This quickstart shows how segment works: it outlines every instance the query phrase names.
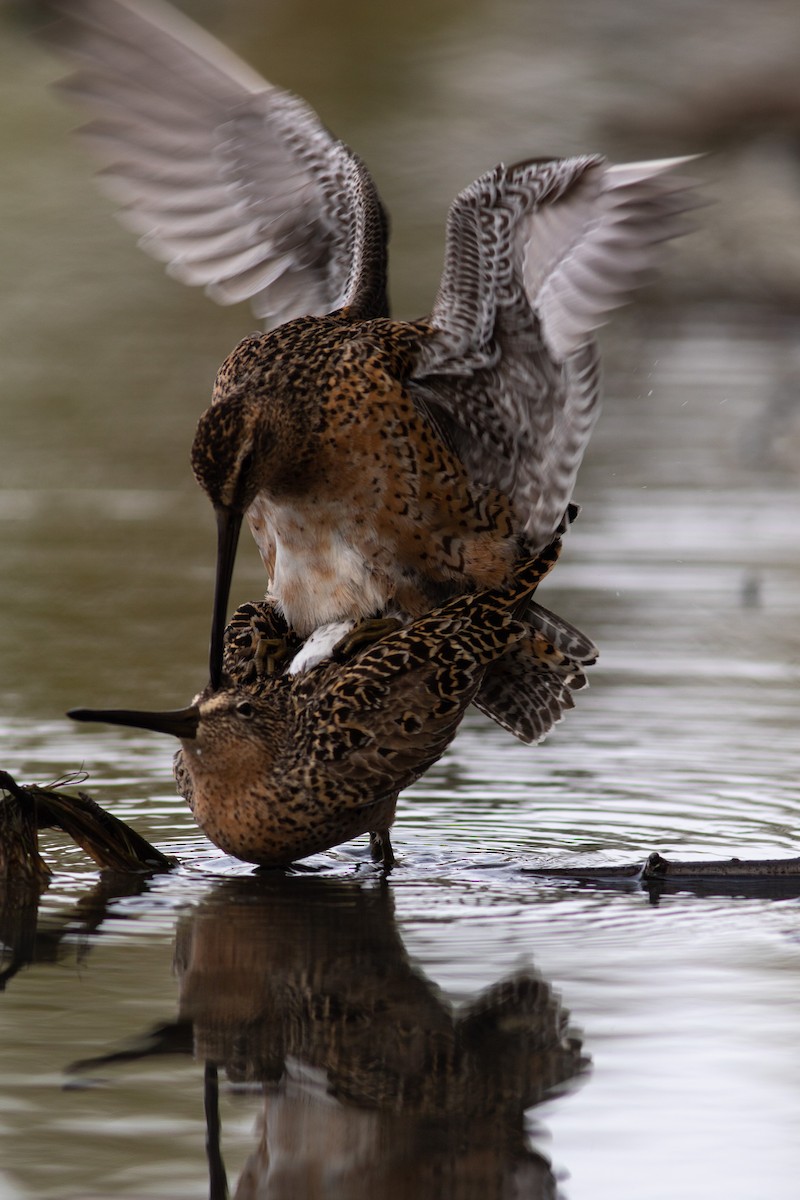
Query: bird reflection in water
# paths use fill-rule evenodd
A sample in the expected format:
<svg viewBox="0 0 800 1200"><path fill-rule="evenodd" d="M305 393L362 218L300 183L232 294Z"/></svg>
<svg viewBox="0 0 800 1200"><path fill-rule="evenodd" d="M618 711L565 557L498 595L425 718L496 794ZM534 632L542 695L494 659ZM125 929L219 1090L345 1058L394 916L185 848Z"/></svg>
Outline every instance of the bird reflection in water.
<svg viewBox="0 0 800 1200"><path fill-rule="evenodd" d="M549 1163L529 1147L523 1114L585 1071L588 1065L555 992L532 969L519 969L458 1008L410 961L396 927L391 893L384 881L365 886L312 877L271 876L225 881L178 924L176 960L180 986L180 1018L143 1041L139 1055L186 1051L189 1029L195 1058L204 1062L212 1197L227 1196L216 1101L217 1071L223 1071L231 1083L264 1091L259 1141L247 1161L234 1194L239 1198L382 1198L552 1197L556 1187ZM74 1064L74 1070L87 1071L138 1055L130 1049Z"/></svg>

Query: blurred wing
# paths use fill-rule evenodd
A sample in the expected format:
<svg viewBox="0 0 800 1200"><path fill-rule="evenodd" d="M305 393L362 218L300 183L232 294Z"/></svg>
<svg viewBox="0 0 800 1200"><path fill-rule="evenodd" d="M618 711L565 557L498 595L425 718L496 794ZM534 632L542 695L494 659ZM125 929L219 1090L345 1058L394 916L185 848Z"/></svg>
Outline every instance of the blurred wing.
<svg viewBox="0 0 800 1200"><path fill-rule="evenodd" d="M529 162L506 168L501 165L477 180L454 200L448 219L445 268L415 373L416 393L475 478L508 494L534 549L546 544L564 513L598 410L600 391L599 360L592 334L657 268L662 243L686 230L680 214L698 204L688 193L692 184L673 173L687 158L614 166L593 155L573 159Z"/></svg>
<svg viewBox="0 0 800 1200"><path fill-rule="evenodd" d="M46 0L59 19L44 33L49 44L78 68L60 87L69 97L89 110L95 119L80 132L104 165L99 181L122 206L120 221L142 236L139 244L181 282L202 287L220 305L249 300L255 314L272 326L298 315L322 315L349 304L362 317L385 315L386 221L373 181L359 158L328 132L305 102L271 85L184 16L153 0Z"/></svg>

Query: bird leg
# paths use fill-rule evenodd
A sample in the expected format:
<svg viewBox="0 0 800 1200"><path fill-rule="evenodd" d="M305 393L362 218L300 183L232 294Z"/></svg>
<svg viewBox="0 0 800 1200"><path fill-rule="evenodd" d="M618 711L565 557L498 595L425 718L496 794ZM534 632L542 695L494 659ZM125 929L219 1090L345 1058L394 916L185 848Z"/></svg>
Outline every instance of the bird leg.
<svg viewBox="0 0 800 1200"><path fill-rule="evenodd" d="M387 872L395 865L395 859L391 843L389 829L377 831L371 831L369 835L371 856L373 861L381 863Z"/></svg>

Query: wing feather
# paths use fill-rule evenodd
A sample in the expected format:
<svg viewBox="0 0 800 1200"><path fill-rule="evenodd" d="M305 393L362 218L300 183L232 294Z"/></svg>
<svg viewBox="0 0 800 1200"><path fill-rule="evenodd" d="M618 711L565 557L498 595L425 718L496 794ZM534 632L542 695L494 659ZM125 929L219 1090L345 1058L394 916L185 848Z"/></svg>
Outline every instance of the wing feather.
<svg viewBox="0 0 800 1200"><path fill-rule="evenodd" d="M363 803L364 794L379 796L403 790L440 757L454 736L465 711L476 695L488 668L527 636L529 627L517 618L542 575L541 564L533 560L518 570L513 588L506 592L484 592L460 596L386 637L359 655L355 663L322 665L293 679L296 720L295 744L307 747L299 770L304 772L306 763L324 764L328 779L340 781L340 803Z"/></svg>
<svg viewBox="0 0 800 1200"><path fill-rule="evenodd" d="M88 110L93 118L82 133L103 167L98 181L122 207L121 221L140 235L143 250L167 264L170 274L226 305L248 299L257 316L276 322L305 314L322 315L348 305L360 317L386 316L386 220L375 186L364 165L345 144L333 137L304 101L270 84L187 18L155 0L48 0L48 7L58 18L44 35L51 46L74 65L74 73L59 86L67 97Z"/></svg>
<svg viewBox="0 0 800 1200"><path fill-rule="evenodd" d="M444 270L414 377L417 395L477 481L508 493L533 550L548 543L571 497L578 469L598 413L600 394L599 360L593 332L651 276L661 260L661 244L685 231L682 214L696 205L689 182L677 172L687 159L671 159L614 166L597 155L496 167L458 195L449 212Z"/></svg>

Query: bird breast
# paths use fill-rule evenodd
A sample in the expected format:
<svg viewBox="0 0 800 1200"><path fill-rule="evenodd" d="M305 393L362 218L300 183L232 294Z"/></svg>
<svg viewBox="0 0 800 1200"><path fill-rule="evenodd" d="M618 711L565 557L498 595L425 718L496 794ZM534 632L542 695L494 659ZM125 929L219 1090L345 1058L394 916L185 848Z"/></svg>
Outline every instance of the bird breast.
<svg viewBox="0 0 800 1200"><path fill-rule="evenodd" d="M353 521L353 510L346 497L342 504L280 503L270 500L261 495L254 501L247 513L248 522L270 579L270 592L279 602L288 623L303 639L321 625L346 619L365 619L384 609L390 598L390 584L380 565L381 552L374 534L361 523L356 527Z"/></svg>

